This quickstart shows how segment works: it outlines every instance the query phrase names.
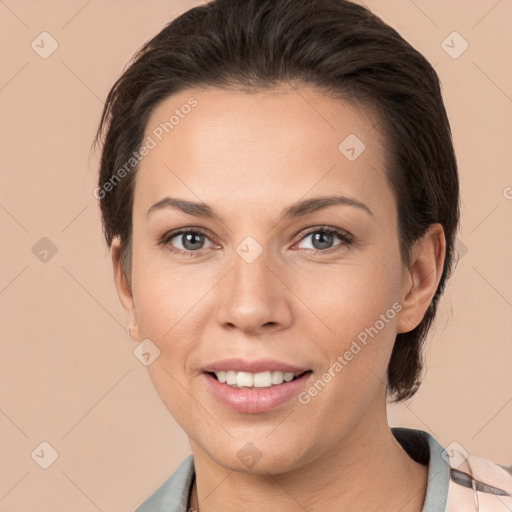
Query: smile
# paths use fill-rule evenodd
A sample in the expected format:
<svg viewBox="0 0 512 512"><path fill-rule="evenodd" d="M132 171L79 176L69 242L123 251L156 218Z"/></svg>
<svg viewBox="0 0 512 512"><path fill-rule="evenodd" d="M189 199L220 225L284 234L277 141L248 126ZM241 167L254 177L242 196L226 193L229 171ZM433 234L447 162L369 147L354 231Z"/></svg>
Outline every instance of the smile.
<svg viewBox="0 0 512 512"><path fill-rule="evenodd" d="M254 373L239 371L217 371L212 373L218 381L226 384L232 387L239 388L267 388L273 386L280 385L284 382L289 382L301 376L306 372L297 373L277 371L266 371Z"/></svg>
<svg viewBox="0 0 512 512"><path fill-rule="evenodd" d="M203 381L208 392L216 402L238 413L253 414L271 412L289 403L296 404L296 397L307 388L313 375L311 369L298 374L290 372L272 371L265 371L256 373L231 371L224 371L206 372L202 374Z"/></svg>

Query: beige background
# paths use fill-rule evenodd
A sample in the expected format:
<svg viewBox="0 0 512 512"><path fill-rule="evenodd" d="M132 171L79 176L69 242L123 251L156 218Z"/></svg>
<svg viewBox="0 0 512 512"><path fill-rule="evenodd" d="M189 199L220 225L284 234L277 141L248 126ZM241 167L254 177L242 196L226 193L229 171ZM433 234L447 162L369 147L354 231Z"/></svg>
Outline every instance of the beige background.
<svg viewBox="0 0 512 512"><path fill-rule="evenodd" d="M89 151L106 93L138 47L163 27L170 19L199 2L191 1L45 1L0 0L0 29L2 64L0 71L0 122L1 162L0 211L2 260L0 278L1 324L0 399L0 511L133 511L176 467L189 451L187 438L167 412L150 383L146 369L132 354L136 345L126 333L127 323L115 292L109 258L102 239L97 201L92 194L96 178L98 154ZM406 404L390 407L390 424L428 430L446 447L455 440L467 450L506 465L512 464L512 284L512 240L510 229L512 210L512 143L511 0L371 0L366 4L395 28L430 60L441 77L460 167L463 207L460 240L461 259L441 306L437 323L428 345L428 370L420 394ZM456 60L446 53L441 43L455 30L470 44ZM45 60L31 48L45 30L58 42L58 49ZM36 462L48 461L49 449L38 445L47 441L59 454L49 469L42 469ZM49 241L38 242L46 236L58 250L44 255ZM462 40L447 41L457 51Z"/></svg>

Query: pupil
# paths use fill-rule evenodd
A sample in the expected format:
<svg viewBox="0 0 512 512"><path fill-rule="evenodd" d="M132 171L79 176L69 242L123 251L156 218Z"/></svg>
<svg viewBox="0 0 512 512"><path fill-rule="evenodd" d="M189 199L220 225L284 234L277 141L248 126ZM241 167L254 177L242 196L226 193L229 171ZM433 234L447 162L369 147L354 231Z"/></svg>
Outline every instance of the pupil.
<svg viewBox="0 0 512 512"><path fill-rule="evenodd" d="M195 238L199 238L203 235L199 234L192 233L188 233L186 234L185 235L185 241L184 246L189 249L195 249L194 243L193 239ZM187 243L189 243L189 241L192 245L191 247L187 247ZM200 242L199 240L199 244L200 246ZM196 242L197 244L197 239Z"/></svg>
<svg viewBox="0 0 512 512"><path fill-rule="evenodd" d="M328 248L328 247L332 241L331 239L333 235L329 233L316 233L314 236L314 242L315 242L319 241L321 246L322 247L315 247L318 248L323 249ZM327 243L324 238L324 237L327 237ZM322 244L326 244L323 247Z"/></svg>

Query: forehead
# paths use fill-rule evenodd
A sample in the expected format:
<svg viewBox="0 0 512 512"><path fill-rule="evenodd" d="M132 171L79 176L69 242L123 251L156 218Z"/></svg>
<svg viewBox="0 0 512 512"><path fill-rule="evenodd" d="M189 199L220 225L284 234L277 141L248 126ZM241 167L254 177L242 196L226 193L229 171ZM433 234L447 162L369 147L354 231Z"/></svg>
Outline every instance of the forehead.
<svg viewBox="0 0 512 512"><path fill-rule="evenodd" d="M378 188L387 187L384 172L383 140L375 125L375 119L369 109L323 94L313 87L304 85L300 87L285 86L277 89L253 92L210 88L185 90L166 99L155 108L146 125L145 141L151 140L152 148L140 162L136 183L136 203L138 194L146 202L157 202L167 189L193 200L224 197L235 191L245 200L244 204L259 203L263 195L270 200L279 200L284 193L295 200L304 195L313 188L315 193L330 191L334 185L344 184L344 191L356 195L367 189L364 195L371 200Z"/></svg>

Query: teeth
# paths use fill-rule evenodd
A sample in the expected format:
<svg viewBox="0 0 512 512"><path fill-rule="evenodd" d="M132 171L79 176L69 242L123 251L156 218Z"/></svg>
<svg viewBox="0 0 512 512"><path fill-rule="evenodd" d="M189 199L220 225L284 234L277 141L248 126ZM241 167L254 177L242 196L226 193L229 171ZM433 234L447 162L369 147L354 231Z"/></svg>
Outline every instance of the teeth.
<svg viewBox="0 0 512 512"><path fill-rule="evenodd" d="M272 383L272 372L268 371L267 371L259 373L255 374L254 373L253 382L253 386L256 387L269 387Z"/></svg>
<svg viewBox="0 0 512 512"><path fill-rule="evenodd" d="M239 387L251 387L253 386L254 378L254 374L249 373L245 372L238 372L237 375L236 381L236 385Z"/></svg>
<svg viewBox="0 0 512 512"><path fill-rule="evenodd" d="M269 371L260 372L255 374L247 372L223 371L217 371L219 372L214 372L219 382L225 383L233 387L241 388L242 387L258 387L263 388L281 384L285 381L290 382L297 375L291 372Z"/></svg>
<svg viewBox="0 0 512 512"><path fill-rule="evenodd" d="M274 371L272 374L271 380L272 384L276 385L281 384L284 380L284 374L283 372Z"/></svg>

